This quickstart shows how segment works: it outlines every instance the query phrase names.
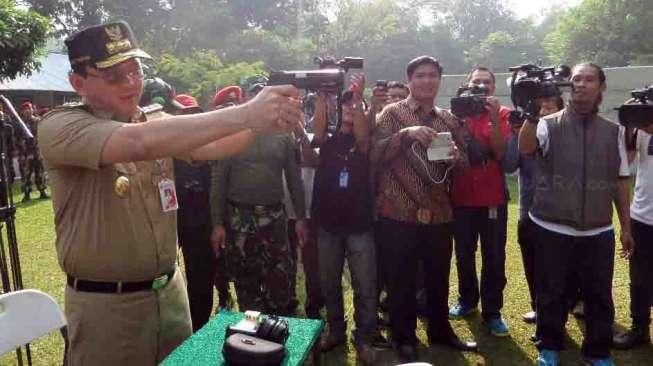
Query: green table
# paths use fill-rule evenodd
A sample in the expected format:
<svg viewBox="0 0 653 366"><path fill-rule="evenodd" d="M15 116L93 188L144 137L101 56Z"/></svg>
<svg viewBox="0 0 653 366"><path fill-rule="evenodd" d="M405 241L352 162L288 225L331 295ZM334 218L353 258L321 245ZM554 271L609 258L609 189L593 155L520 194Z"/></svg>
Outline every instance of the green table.
<svg viewBox="0 0 653 366"><path fill-rule="evenodd" d="M222 355L222 346L225 340L226 328L237 323L244 318L244 313L221 311L215 316L203 327L189 338L160 364L166 366L226 365ZM286 343L287 354L282 365L287 366L302 365L310 353L323 328L323 321L311 319L293 318L287 318L289 325L289 337Z"/></svg>

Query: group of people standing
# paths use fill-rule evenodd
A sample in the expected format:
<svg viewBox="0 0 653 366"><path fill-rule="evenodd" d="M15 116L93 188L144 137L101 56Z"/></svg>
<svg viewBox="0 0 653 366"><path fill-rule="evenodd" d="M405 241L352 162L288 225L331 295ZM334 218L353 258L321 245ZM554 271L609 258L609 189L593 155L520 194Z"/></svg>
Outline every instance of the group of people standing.
<svg viewBox="0 0 653 366"><path fill-rule="evenodd" d="M2 124L4 139L4 146L7 158L7 181L11 187L14 182L16 174L13 163L13 158L17 159L22 185L23 198L21 202L26 202L30 200L34 184L39 193L39 199L47 199L49 196L46 191L46 180L43 162L38 147L37 130L41 117L32 102L25 101L20 104L19 113L21 118L34 137L33 139L26 138L9 115L4 113L2 105L0 105L0 123Z"/></svg>
<svg viewBox="0 0 653 366"><path fill-rule="evenodd" d="M314 112L308 124L303 118L299 91L291 86L264 87L264 81L251 80L243 89L231 88L216 93L214 111L203 112L194 98L167 90L159 95L143 93L144 77L140 61L151 57L138 47L130 27L122 21L87 28L66 39L72 71L69 80L84 104L58 108L41 121L40 138L45 165L52 181L59 262L67 275L66 310L69 326L71 364L156 364L210 318L214 283L219 290L221 308L231 306L226 283L233 280L239 310L257 310L267 314L294 315L298 304L295 292L298 255L301 251L307 289L306 316L318 318L324 305L328 326L319 345L325 353L347 341L342 282L344 263L348 263L354 295L354 343L360 362L375 365L380 292L386 292L390 339L401 361L417 360L417 292L425 293L428 342L475 352L476 342L460 340L449 322L474 313L480 304L482 320L490 333L501 338L511 332L502 315L505 275L507 208L506 172L520 167L520 239L535 313L538 366L556 366L564 338L569 278L576 276L575 288L585 302L587 330L581 353L588 365L610 365L614 311L611 291L615 244L611 205L616 205L621 229L622 254L633 259L633 329L614 341L624 347L647 342L651 292L645 280L647 253L645 246L650 243L651 196L647 158L651 153L647 130L638 132L637 151L626 152L623 129L597 115L606 80L602 68L592 64L576 64L570 76L575 89L565 106L550 107L545 97L538 101L543 119L534 116L511 128L508 111L494 95L496 80L491 70L479 66L468 73L468 86L482 86L487 92L483 113L462 119L435 105L444 68L431 56L416 57L406 65L407 86L396 83L375 87L369 106L363 97L364 77L356 75L341 98L343 118L332 120L336 98L327 90L314 95ZM628 158L640 161L633 213L629 214ZM449 157L430 161L428 151L434 138L450 137ZM459 293L453 307L448 306L450 264L455 252ZM188 294L176 263L177 241L183 248ZM483 265L479 282L475 261L479 238ZM147 106L138 109L142 94L148 97Z"/></svg>

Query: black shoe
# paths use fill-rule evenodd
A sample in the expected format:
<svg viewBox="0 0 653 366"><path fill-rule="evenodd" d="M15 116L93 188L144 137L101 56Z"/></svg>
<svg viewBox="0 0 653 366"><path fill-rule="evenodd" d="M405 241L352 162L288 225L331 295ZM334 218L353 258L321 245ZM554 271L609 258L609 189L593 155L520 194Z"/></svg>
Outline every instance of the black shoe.
<svg viewBox="0 0 653 366"><path fill-rule="evenodd" d="M532 311L525 313L522 318L525 323L530 324L535 324L536 322L536 318L537 316L535 311Z"/></svg>
<svg viewBox="0 0 653 366"><path fill-rule="evenodd" d="M621 350L626 350L631 348L637 345L648 344L650 343L650 334L649 327L647 326L645 327L633 327L624 333L613 337L613 348Z"/></svg>
<svg viewBox="0 0 653 366"><path fill-rule="evenodd" d="M39 199L43 200L48 199L51 197L44 191L46 190L42 190L41 192L40 190L40 195Z"/></svg>
<svg viewBox="0 0 653 366"><path fill-rule="evenodd" d="M439 344L447 346L458 350L463 351L478 352L478 346L477 342L473 341L464 341L460 339L457 335L453 334L447 337L428 338L431 345L435 344Z"/></svg>
<svg viewBox="0 0 653 366"><path fill-rule="evenodd" d="M404 363L417 361L417 351L415 346L411 344L405 343L397 346L397 351L400 362L404 362Z"/></svg>
<svg viewBox="0 0 653 366"><path fill-rule="evenodd" d="M583 301L582 300L577 302L571 310L572 315L576 318L579 319L584 319L585 317L585 306Z"/></svg>
<svg viewBox="0 0 653 366"><path fill-rule="evenodd" d="M392 348L392 344L382 335L380 331L377 330L377 332L373 339L371 343L372 347L379 349L390 349Z"/></svg>

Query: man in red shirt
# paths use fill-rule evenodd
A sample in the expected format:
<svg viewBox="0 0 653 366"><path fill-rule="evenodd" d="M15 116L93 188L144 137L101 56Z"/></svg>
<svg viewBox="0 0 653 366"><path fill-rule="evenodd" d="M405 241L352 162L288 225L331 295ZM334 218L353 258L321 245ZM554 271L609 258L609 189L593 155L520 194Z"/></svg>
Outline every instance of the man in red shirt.
<svg viewBox="0 0 653 366"><path fill-rule="evenodd" d="M475 311L479 301L482 297L482 316L491 333L496 336L508 336L509 330L500 313L503 303L503 290L506 284L505 269L505 255L507 214L506 210L507 196L505 181L501 165L510 131L508 121L509 109L501 105L495 95L495 78L491 70L484 67L477 67L468 76L468 87L485 87L488 95L484 113L471 117L465 118L465 140L470 166L461 170L455 175L451 195L454 208L454 222L455 252L459 283L459 300L449 311L450 318L459 319ZM475 256L479 235L483 262L480 289L476 273L476 263Z"/></svg>

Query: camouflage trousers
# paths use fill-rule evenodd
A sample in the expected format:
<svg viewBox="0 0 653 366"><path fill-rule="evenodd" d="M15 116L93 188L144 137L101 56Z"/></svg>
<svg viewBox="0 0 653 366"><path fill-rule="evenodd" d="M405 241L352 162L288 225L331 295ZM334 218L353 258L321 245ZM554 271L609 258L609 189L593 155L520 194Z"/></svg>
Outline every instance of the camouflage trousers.
<svg viewBox="0 0 653 366"><path fill-rule="evenodd" d="M272 209L261 206L255 206L251 208L235 207L229 203L226 251L226 260L227 270L230 276L234 281L240 311L251 310L261 311L266 314L288 315L294 315L296 304L295 300L294 275L295 260L293 256L287 236L287 220L283 207Z"/></svg>
<svg viewBox="0 0 653 366"><path fill-rule="evenodd" d="M42 160L38 153L31 154L19 154L18 159L21 175L21 179L23 183L23 193L27 193L32 191L32 174L34 177L34 182L38 190L41 191L45 190L46 186L45 181L45 174Z"/></svg>

